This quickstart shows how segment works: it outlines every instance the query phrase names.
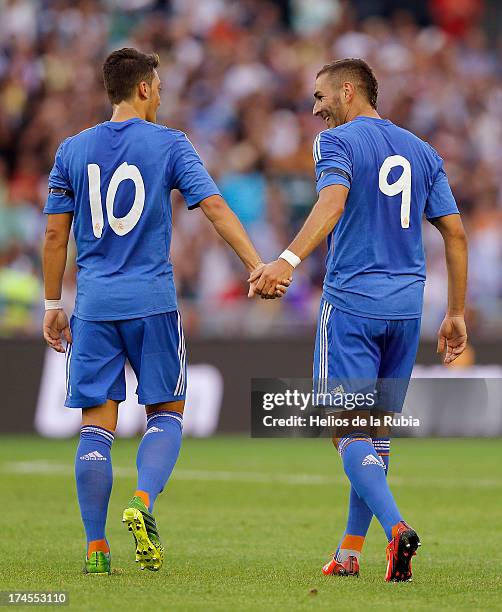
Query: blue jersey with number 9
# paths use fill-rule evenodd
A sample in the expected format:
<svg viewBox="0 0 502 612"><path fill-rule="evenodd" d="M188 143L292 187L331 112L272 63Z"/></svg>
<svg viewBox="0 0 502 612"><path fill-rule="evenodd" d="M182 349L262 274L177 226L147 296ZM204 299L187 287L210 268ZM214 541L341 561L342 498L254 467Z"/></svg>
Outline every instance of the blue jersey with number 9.
<svg viewBox="0 0 502 612"><path fill-rule="evenodd" d="M358 117L344 125L321 132L314 141L313 151L316 173L317 192L334 183L346 186L349 190L344 212L328 239L327 270L324 282L323 297L339 310L364 317L388 319L408 319L421 317L425 276L425 260L422 237L422 221L424 213L427 219L459 213L445 173L442 160L432 147L408 131L397 126L388 120L366 117Z"/></svg>
<svg viewBox="0 0 502 612"><path fill-rule="evenodd" d="M109 321L136 318L177 310L172 266L169 256L172 228L171 189L180 189L188 208L194 208L204 199L219 192L185 133L136 118L122 122L104 122L64 141L59 147L49 179L49 194L44 210L47 214L74 212L73 229L77 250L77 296L74 315L85 320Z"/></svg>

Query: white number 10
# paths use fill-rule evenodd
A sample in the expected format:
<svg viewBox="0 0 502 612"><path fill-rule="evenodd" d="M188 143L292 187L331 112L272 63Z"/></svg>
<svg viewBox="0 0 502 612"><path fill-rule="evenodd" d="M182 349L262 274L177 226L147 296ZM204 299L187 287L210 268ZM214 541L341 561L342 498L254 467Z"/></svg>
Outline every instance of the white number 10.
<svg viewBox="0 0 502 612"><path fill-rule="evenodd" d="M106 195L106 210L110 227L118 236L123 236L132 230L138 222L143 211L145 200L145 190L142 176L137 166L128 164L124 162L116 169L111 178ZM89 164L87 168L88 172L90 207L94 237L98 238L102 236L104 221L100 185L100 167L96 164ZM115 217L113 211L115 197L120 183L128 179L133 180L135 187L135 194L134 201L130 210L124 217Z"/></svg>
<svg viewBox="0 0 502 612"><path fill-rule="evenodd" d="M381 167L379 173L379 188L385 195L394 196L401 193L401 228L409 228L410 219L411 187L411 167L410 163L405 157L398 155L386 157ZM396 182L389 184L387 180L389 174L393 168L398 166L402 167L403 171L401 176Z"/></svg>

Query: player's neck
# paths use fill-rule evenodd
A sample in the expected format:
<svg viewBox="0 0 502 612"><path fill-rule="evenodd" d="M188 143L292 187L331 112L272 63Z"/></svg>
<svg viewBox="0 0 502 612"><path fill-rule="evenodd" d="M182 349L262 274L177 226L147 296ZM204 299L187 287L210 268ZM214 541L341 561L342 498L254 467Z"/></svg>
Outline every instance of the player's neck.
<svg viewBox="0 0 502 612"><path fill-rule="evenodd" d="M381 118L377 111L373 107L369 106L360 106L362 107L354 108L349 114L347 121L351 121L358 117L368 117L372 118L381 119Z"/></svg>
<svg viewBox="0 0 502 612"><path fill-rule="evenodd" d="M115 122L120 122L135 118L146 119L146 113L143 109L139 108L133 103L123 101L118 104L113 106L113 112L110 121Z"/></svg>

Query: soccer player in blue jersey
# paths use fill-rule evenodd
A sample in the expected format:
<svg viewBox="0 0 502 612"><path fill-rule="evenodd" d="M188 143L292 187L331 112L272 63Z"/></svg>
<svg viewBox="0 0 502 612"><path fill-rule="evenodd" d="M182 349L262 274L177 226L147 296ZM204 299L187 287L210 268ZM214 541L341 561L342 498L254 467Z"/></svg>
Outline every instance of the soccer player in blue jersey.
<svg viewBox="0 0 502 612"><path fill-rule="evenodd" d="M467 339L464 312L467 269L467 245L461 219L440 158L433 148L409 132L380 117L376 110L378 85L371 68L361 59L344 59L324 66L318 74L315 85L313 114L324 120L327 128L316 137L313 148L318 199L303 227L288 248L278 259L250 275L251 293L273 296L278 279L289 277L295 267L327 237L328 243L325 277L318 324L314 361L314 384L321 393L336 390L357 391L357 386L368 381L379 391L377 407L389 413L400 412L418 348L425 275L425 265L422 235L422 215L438 228L444 240L448 280L448 309L438 332L438 352L445 352L444 363L451 363L464 351ZM351 487L347 527L333 559L322 568L326 575L358 575L361 549L373 515L380 521L388 539L386 581L411 580L411 559L419 545L418 535L403 519L390 491L386 478L390 452L389 427L367 427L353 426L334 433L333 440L341 456ZM368 416L367 410L354 416Z"/></svg>
<svg viewBox="0 0 502 612"><path fill-rule="evenodd" d="M138 487L122 518L135 537L136 557L141 569L158 570L163 562L164 553L152 511L157 496L164 489L178 457L181 441L186 382L186 351L169 254L172 230L171 189L179 189L189 209L200 207L216 229L238 255L250 273L263 264L237 217L227 206L185 133L156 124L161 86L157 71L158 57L123 48L110 54L103 66L104 83L114 111L111 119L67 139L59 146L49 180L49 194L44 211L48 215L43 257L46 307L43 329L45 341L58 352L65 352L62 336L66 342L67 407L82 409L82 427L75 462L78 499L87 539L85 573L102 574L110 573L110 549L104 532L112 483L111 447L117 422L119 403L125 399L124 365L127 357L137 377L138 402L146 406L147 427L137 453ZM67 245L72 224L77 248L77 297L70 323L61 305L62 280L67 256ZM289 283L285 282L272 297L281 297Z"/></svg>

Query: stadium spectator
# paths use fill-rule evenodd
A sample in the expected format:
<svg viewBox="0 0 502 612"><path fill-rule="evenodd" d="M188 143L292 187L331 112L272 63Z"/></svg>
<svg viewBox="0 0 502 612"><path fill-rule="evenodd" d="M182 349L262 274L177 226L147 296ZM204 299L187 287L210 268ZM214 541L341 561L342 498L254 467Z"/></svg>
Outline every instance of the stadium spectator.
<svg viewBox="0 0 502 612"><path fill-rule="evenodd" d="M386 18L375 16L374 11L362 20L364 3L355 3L358 13L344 2L320 3L315 15L301 1L275 2L268 0L138 1L119 4L95 0L0 0L0 334L38 330L40 315L40 246L45 220L40 212L47 193L47 175L58 143L66 137L110 117L110 109L98 83L102 59L113 48L129 45L161 54L160 74L166 90L159 120L188 133L226 197L246 225L265 259L277 257L279 246L289 240L315 199L311 148L314 137L325 126L312 116L312 74L332 58L351 56L369 57L381 85L380 113L432 143L442 156L471 239L470 302L477 334L502 334L502 179L502 76L500 54L479 25L484 4L477 0L462 3L473 19L455 13L455 2L431 2L429 16L391 11L393 5L402 10L403 3L384 2ZM281 306L247 300L240 265L205 229L197 214L188 216L175 198L175 222L179 228L171 252L188 330L199 333L299 333L314 325L320 282L315 261L304 269ZM433 333L443 315L445 276L435 228L425 225L425 241L428 248L428 271L423 334ZM68 292L72 291L72 277L68 276ZM419 26L435 19L437 25ZM213 245L203 252L201 243Z"/></svg>

